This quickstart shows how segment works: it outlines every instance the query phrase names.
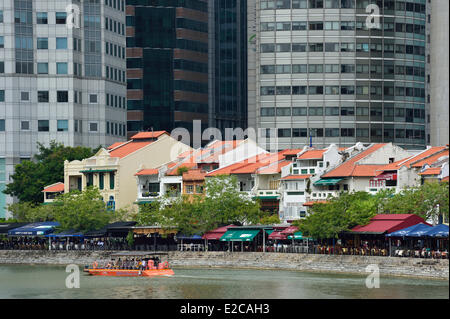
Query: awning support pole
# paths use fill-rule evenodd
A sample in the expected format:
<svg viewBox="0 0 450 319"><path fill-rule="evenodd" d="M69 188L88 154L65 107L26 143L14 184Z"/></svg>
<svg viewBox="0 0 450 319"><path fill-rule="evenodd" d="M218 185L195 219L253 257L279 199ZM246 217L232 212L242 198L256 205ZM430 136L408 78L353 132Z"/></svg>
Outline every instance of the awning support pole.
<svg viewBox="0 0 450 319"><path fill-rule="evenodd" d="M262 231L263 235L263 251L265 254L265 231L263 227Z"/></svg>

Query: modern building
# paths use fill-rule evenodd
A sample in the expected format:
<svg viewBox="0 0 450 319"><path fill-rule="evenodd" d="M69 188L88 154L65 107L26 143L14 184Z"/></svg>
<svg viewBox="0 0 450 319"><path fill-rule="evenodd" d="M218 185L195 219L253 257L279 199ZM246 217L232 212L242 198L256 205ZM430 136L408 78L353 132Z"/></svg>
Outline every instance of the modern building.
<svg viewBox="0 0 450 319"><path fill-rule="evenodd" d="M449 30L449 1L443 0L431 0L431 12L428 17L430 25L430 79L430 123L431 145L436 146L449 144L449 52L450 51L448 38Z"/></svg>
<svg viewBox="0 0 450 319"><path fill-rule="evenodd" d="M164 130L169 132L178 127L188 129L192 136L193 120L201 120L204 128L208 126L208 4L206 0L175 1L158 0L154 1L140 0L127 0L126 14L127 54L127 63L128 131L130 136L139 131Z"/></svg>
<svg viewBox="0 0 450 319"><path fill-rule="evenodd" d="M159 167L163 164L174 160L181 154L192 150L189 146L174 139L166 131L159 131L155 132L142 132L132 136L130 141L115 143L106 149L101 148L95 156L80 161L64 162L64 191L69 192L72 190L83 190L90 186L98 187L109 209L132 208L136 199L137 189L136 179L134 175L144 163L151 168L155 168Z"/></svg>
<svg viewBox="0 0 450 319"><path fill-rule="evenodd" d="M73 0L1 0L0 5L0 218L7 216L5 205L12 203L14 199L2 193L14 170L14 166L22 161L31 159L37 150L37 142L47 145L52 139L69 146L86 146L94 148L100 145L109 145L116 141L126 140L126 73L125 0L114 1L86 0L77 1Z"/></svg>
<svg viewBox="0 0 450 319"><path fill-rule="evenodd" d="M310 0L248 0L248 34L249 38L248 61L248 115L249 127L259 129L260 138L270 134L269 129L275 129L278 136L278 149L299 148L311 144L319 148L332 144L342 147L348 147L357 143L394 143L406 149L425 149L429 132L426 121L429 112L427 78L429 71L427 64L428 45L427 40L427 15L431 1L421 0L395 1L337 0L320 1ZM377 3L380 16L369 15L366 11L370 3Z"/></svg>
<svg viewBox="0 0 450 319"><path fill-rule="evenodd" d="M247 94L247 50L248 46L247 27L247 0L214 0L209 2L209 27L208 25L209 36L209 122L211 126L219 129L224 137L226 128L240 128L244 131L247 127L247 105L248 101Z"/></svg>

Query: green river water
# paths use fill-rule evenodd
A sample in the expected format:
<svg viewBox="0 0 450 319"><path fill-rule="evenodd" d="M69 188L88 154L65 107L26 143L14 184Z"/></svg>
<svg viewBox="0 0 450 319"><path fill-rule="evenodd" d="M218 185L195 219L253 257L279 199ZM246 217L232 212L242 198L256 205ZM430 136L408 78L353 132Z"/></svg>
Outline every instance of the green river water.
<svg viewBox="0 0 450 319"><path fill-rule="evenodd" d="M80 288L66 288L66 278L69 274L64 266L34 265L0 265L0 298L5 299L15 298L88 299L97 298L116 299L134 298L143 299L156 298L169 299L285 299L360 299L371 298L390 299L397 298L402 299L423 298L428 299L449 298L449 281L396 277L380 277L380 288L367 289L365 275L351 275L269 270L174 268L175 276L154 278L136 277L106 277L85 275L80 265Z"/></svg>

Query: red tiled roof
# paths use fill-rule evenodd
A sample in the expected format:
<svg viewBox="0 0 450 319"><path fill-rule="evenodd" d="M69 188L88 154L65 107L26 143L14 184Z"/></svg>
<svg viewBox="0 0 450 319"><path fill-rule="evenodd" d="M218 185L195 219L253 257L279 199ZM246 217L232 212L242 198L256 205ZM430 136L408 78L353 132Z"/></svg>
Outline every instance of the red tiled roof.
<svg viewBox="0 0 450 319"><path fill-rule="evenodd" d="M123 144L123 145L116 148L110 151L110 153L109 153L111 157L115 157L122 158L152 143L151 141L131 141L131 142Z"/></svg>
<svg viewBox="0 0 450 319"><path fill-rule="evenodd" d="M112 146L107 147L107 150L111 150L127 142L117 142L111 145Z"/></svg>
<svg viewBox="0 0 450 319"><path fill-rule="evenodd" d="M428 225L423 218L413 214L379 214L372 218L370 223L367 225L354 227L351 231L355 233L377 233L381 234L385 233L389 233L409 227L420 223L424 223Z"/></svg>
<svg viewBox="0 0 450 319"><path fill-rule="evenodd" d="M303 206L310 207L314 205L315 204L326 204L330 202L323 200L318 200L316 201L309 201L304 203Z"/></svg>
<svg viewBox="0 0 450 319"><path fill-rule="evenodd" d="M432 167L427 169L423 172L422 172L418 174L424 176L435 175L439 175L441 171L441 167Z"/></svg>
<svg viewBox="0 0 450 319"><path fill-rule="evenodd" d="M157 169L144 169L140 170L137 174L136 172L135 176L140 176L153 175L157 175L159 174L159 170Z"/></svg>
<svg viewBox="0 0 450 319"><path fill-rule="evenodd" d="M309 150L299 156L298 159L302 160L303 159L322 159L323 157L324 152L326 152L326 149L322 149L324 150Z"/></svg>
<svg viewBox="0 0 450 319"><path fill-rule="evenodd" d="M132 140L145 139L150 139L157 138L162 135L165 134L169 135L168 134L166 131L157 131L153 132L141 132L131 137Z"/></svg>
<svg viewBox="0 0 450 319"><path fill-rule="evenodd" d="M273 174L280 173L282 168L292 163L293 162L289 161L284 160L268 166L262 167L256 172L259 174Z"/></svg>
<svg viewBox="0 0 450 319"><path fill-rule="evenodd" d="M434 163L440 159L442 157L449 156L449 150L445 150L445 151L437 153L438 154L433 155L422 160L417 162L415 162L410 166L415 167L419 167L419 168L426 164L430 165Z"/></svg>
<svg viewBox="0 0 450 319"><path fill-rule="evenodd" d="M384 167L386 165L367 165L363 164L365 165L355 165L355 167L353 171L351 176L360 177L370 177L377 176L379 175L377 171Z"/></svg>
<svg viewBox="0 0 450 319"><path fill-rule="evenodd" d="M167 171L166 174L168 176L173 176L178 175L178 169L181 168L186 168L190 169L197 168L197 163L188 162L184 162L180 164L179 163L175 163L175 165L169 164L169 168L173 168L172 169Z"/></svg>
<svg viewBox="0 0 450 319"><path fill-rule="evenodd" d="M188 171L183 173L182 178L183 181L201 181L205 179L206 174L207 173L200 170L190 170Z"/></svg>
<svg viewBox="0 0 450 319"><path fill-rule="evenodd" d="M282 178L280 179L282 180L302 180L310 178L313 175L288 175L290 176L286 176Z"/></svg>
<svg viewBox="0 0 450 319"><path fill-rule="evenodd" d="M59 192L64 192L64 183L60 182L53 184L45 187L42 192L54 193Z"/></svg>
<svg viewBox="0 0 450 319"><path fill-rule="evenodd" d="M352 176L353 172L355 168L355 164L360 160L387 145L388 144L379 143L381 144L375 144L363 151L352 157L340 165L336 168L325 174L321 176L322 178L337 177L345 177Z"/></svg>
<svg viewBox="0 0 450 319"><path fill-rule="evenodd" d="M243 161L241 161L213 171L207 174L208 177L213 176L221 175L238 174L248 174L255 173L258 168L266 166L273 161L280 161L284 156L280 153L273 154L263 153L265 154L260 154L252 157Z"/></svg>
<svg viewBox="0 0 450 319"><path fill-rule="evenodd" d="M296 155L302 151L302 149L287 149L283 151L282 151L284 156L292 156Z"/></svg>

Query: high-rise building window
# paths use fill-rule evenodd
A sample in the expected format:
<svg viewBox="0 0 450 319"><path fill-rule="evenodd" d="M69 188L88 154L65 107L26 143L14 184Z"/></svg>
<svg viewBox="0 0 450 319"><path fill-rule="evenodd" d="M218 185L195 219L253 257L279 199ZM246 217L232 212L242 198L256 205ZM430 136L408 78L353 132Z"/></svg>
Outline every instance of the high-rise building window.
<svg viewBox="0 0 450 319"><path fill-rule="evenodd" d="M66 24L67 13L65 12L56 12L56 24Z"/></svg>
<svg viewBox="0 0 450 319"><path fill-rule="evenodd" d="M49 101L49 91L38 91L38 102L41 103L48 103Z"/></svg>
<svg viewBox="0 0 450 319"><path fill-rule="evenodd" d="M67 49L68 47L67 42L67 38L63 37L57 37L56 40L56 49Z"/></svg>
<svg viewBox="0 0 450 319"><path fill-rule="evenodd" d="M57 91L57 102L64 103L68 102L68 91Z"/></svg>
<svg viewBox="0 0 450 319"><path fill-rule="evenodd" d="M66 62L58 62L56 63L57 69L57 74L64 74L62 75L68 74L68 63Z"/></svg>
<svg viewBox="0 0 450 319"><path fill-rule="evenodd" d="M37 49L48 49L48 38L37 38Z"/></svg>
<svg viewBox="0 0 450 319"><path fill-rule="evenodd" d="M1 132L5 131L5 119L0 119L0 132Z"/></svg>
<svg viewBox="0 0 450 319"><path fill-rule="evenodd" d="M36 15L37 20L37 24L48 24L48 19L47 12L37 12Z"/></svg>
<svg viewBox="0 0 450 319"><path fill-rule="evenodd" d="M59 132L68 131L68 120L57 120L57 131Z"/></svg>
<svg viewBox="0 0 450 319"><path fill-rule="evenodd" d="M49 132L49 120L38 120L38 131L41 132Z"/></svg>
<svg viewBox="0 0 450 319"><path fill-rule="evenodd" d="M48 74L48 63L37 63L37 70L38 74Z"/></svg>

